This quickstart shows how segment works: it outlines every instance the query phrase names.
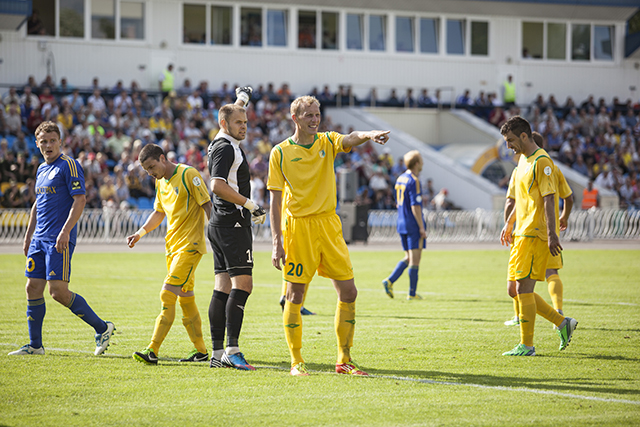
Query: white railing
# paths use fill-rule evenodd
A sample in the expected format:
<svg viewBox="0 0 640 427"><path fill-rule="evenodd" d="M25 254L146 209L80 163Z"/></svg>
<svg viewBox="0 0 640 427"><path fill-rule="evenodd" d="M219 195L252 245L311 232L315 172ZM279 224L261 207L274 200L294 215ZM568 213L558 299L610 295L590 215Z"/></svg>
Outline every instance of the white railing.
<svg viewBox="0 0 640 427"><path fill-rule="evenodd" d="M499 211L487 211L479 209L473 211L425 211L426 216L429 242L487 242L496 241L503 226L503 213ZM581 241L589 241L593 239L640 239L640 210L593 209L588 211L577 211L571 214L568 229L560 235L562 240ZM152 210L146 210L85 209L78 225L78 241L92 243L110 243L123 242L126 236L136 231L144 222ZM369 211L368 223L369 233L368 242L375 243L398 242L399 238L396 232L396 224L397 214L395 210L377 211ZM29 210L25 209L16 210L4 209L0 211L0 244L12 244L21 243L28 224ZM254 226L255 242L270 242L269 221L263 225ZM166 219L157 229L145 236L146 241L162 242L166 233Z"/></svg>

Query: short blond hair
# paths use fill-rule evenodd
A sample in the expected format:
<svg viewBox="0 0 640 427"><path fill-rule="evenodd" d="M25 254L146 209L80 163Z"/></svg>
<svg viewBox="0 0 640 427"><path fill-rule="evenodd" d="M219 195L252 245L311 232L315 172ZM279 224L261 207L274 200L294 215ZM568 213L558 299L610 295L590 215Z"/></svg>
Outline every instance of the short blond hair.
<svg viewBox="0 0 640 427"><path fill-rule="evenodd" d="M411 151L406 153L403 158L405 165L407 169L412 169L422 156L418 150L413 150Z"/></svg>
<svg viewBox="0 0 640 427"><path fill-rule="evenodd" d="M308 95L306 95L297 98L292 102L290 108L290 112L291 116L298 115L303 106L309 106L315 104L320 108L320 103L316 97Z"/></svg>

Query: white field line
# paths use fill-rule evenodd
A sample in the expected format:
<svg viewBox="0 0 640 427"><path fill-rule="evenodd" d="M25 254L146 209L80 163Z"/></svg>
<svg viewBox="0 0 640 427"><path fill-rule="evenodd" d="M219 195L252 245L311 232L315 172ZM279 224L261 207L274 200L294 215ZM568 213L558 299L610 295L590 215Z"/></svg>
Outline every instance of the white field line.
<svg viewBox="0 0 640 427"><path fill-rule="evenodd" d="M640 401L589 396L538 389L502 386L491 386L479 384L432 380L386 375L371 375L370 378L375 378L411 382L415 382L424 384L454 386L472 387L489 390L496 390L514 392L523 392L546 395L565 397L576 399L636 405L640 405ZM93 355L93 352L73 349L47 348L47 351L54 351L87 354ZM98 357L125 358L129 358L129 356L110 353L106 353ZM256 366L256 368L266 369L281 370L286 371L287 368L272 366ZM159 360L174 362L178 362L178 359L166 358L160 357ZM11 347L17 347L17 344L0 343L0 346ZM329 374L323 371L309 371L313 373L324 374Z"/></svg>

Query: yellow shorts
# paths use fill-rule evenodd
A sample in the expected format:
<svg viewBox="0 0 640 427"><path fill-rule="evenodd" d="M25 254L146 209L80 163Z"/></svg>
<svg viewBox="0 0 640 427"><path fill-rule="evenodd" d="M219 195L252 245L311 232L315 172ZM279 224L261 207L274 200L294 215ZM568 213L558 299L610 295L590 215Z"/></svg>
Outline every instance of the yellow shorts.
<svg viewBox="0 0 640 427"><path fill-rule="evenodd" d="M174 286L180 286L183 292L188 292L194 290L195 280L195 271L202 257L202 253L195 252L179 252L166 256L166 261L168 274L165 279L164 283Z"/></svg>
<svg viewBox="0 0 640 427"><path fill-rule="evenodd" d="M530 278L539 281L544 281L547 264L550 254L547 242L537 237L527 237L515 236L510 254L508 268L508 281L515 281Z"/></svg>
<svg viewBox="0 0 640 427"><path fill-rule="evenodd" d="M547 263L547 269L559 269L563 268L563 261L562 252L560 252L560 254L554 256L550 254Z"/></svg>
<svg viewBox="0 0 640 427"><path fill-rule="evenodd" d="M283 225L283 244L286 257L286 261L283 271L283 280L294 283L310 283L316 271L321 276L340 281L353 279L353 270L347 246L342 235L342 224L337 214L332 213L327 215L299 218L295 218L287 216Z"/></svg>

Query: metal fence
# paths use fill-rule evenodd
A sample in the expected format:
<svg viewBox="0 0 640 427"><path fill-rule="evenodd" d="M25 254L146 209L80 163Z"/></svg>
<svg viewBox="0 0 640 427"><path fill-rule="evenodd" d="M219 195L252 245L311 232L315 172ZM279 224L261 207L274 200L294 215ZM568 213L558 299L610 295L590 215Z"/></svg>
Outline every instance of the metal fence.
<svg viewBox="0 0 640 427"><path fill-rule="evenodd" d="M504 223L502 211L487 211L478 209L474 211L425 211L425 217L427 222L428 242L484 242L497 241ZM589 241L593 239L640 239L640 210L591 209L587 211L575 211L570 217L568 229L560 235L562 240L581 241ZM152 211L148 210L119 210L118 209L86 209L78 223L78 241L85 243L124 243L126 236L132 234L141 226ZM396 224L397 214L395 210L374 210L369 212L368 219L369 243L398 242L399 238L396 232ZM27 209L18 210L2 209L0 213L0 244L14 244L22 242L28 223L29 213ZM271 242L268 220L264 225L254 226L255 242ZM166 233L166 219L157 229L145 236L146 241L162 242Z"/></svg>

